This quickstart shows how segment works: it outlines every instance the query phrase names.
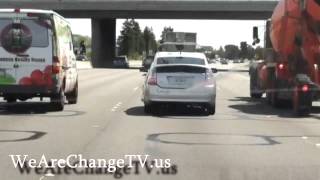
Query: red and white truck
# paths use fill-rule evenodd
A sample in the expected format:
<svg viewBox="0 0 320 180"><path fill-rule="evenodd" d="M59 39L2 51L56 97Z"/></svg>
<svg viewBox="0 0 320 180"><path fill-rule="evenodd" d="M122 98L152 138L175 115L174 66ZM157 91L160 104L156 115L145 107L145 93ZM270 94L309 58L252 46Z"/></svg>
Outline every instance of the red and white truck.
<svg viewBox="0 0 320 180"><path fill-rule="evenodd" d="M319 99L320 75L319 67L320 63L320 0L280 0L272 15L271 19L267 21L265 37L265 56L264 61L252 63L249 70L250 76L250 93L252 98L260 98L266 92L267 102L276 107L292 101L292 107L296 115L308 115L312 106L312 101ZM254 35L255 43L259 42L257 27L254 27Z"/></svg>

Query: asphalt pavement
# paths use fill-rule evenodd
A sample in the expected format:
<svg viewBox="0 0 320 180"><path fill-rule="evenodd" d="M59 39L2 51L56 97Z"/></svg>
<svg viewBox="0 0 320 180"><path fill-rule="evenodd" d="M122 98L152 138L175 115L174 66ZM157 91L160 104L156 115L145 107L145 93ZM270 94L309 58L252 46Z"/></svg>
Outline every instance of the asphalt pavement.
<svg viewBox="0 0 320 180"><path fill-rule="evenodd" d="M302 118L293 116L290 107L275 109L267 105L264 98L260 100L249 99L249 77L247 72L220 72L216 74L217 84L217 99L216 114L212 116L206 116L202 109L198 107L183 107L165 108L159 115L148 115L143 112L143 104L141 100L141 90L144 74L136 69L81 69L79 73L79 103L75 105L66 105L64 112L55 112L49 109L47 101L39 103L35 101L23 102L8 106L0 99L0 180L36 180L40 179L65 180L140 179L175 179L184 180L188 179L211 180L287 180L292 179L311 180L320 179L320 104L315 103L310 116ZM22 172L14 167L9 155L28 155L35 158L39 158L43 155L49 158L64 158L70 154L81 154L87 158L103 158L108 159L121 157L134 154L147 155L157 159L169 159L174 168L165 169L152 169L140 168L138 172L131 170L118 176L102 174L91 174L61 173L52 174L53 171L46 172L47 178L32 171L28 174ZM236 64L229 67L232 69L241 65Z"/></svg>

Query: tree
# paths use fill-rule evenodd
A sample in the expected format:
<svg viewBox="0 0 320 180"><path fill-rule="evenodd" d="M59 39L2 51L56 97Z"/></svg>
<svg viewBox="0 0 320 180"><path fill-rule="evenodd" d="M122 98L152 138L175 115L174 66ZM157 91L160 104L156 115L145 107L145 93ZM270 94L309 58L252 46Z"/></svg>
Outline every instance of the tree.
<svg viewBox="0 0 320 180"><path fill-rule="evenodd" d="M170 32L174 32L174 29L173 28L169 26L170 27L164 27L163 31L162 31L160 43L164 42L165 37L166 33Z"/></svg>
<svg viewBox="0 0 320 180"><path fill-rule="evenodd" d="M243 58L248 58L248 47L247 42L244 41L240 43L240 58L245 59Z"/></svg>
<svg viewBox="0 0 320 180"><path fill-rule="evenodd" d="M132 58L137 58L137 56L141 55L144 49L144 42L142 33L139 24L133 19L129 20L126 20L123 24L122 31L121 29L120 35L117 40L117 44L119 48L119 54L123 55L127 55Z"/></svg>
<svg viewBox="0 0 320 180"><path fill-rule="evenodd" d="M157 49L157 44L154 33L153 32L151 28L147 27L146 26L143 33L144 43L144 49L146 53L146 56L148 56L150 51L155 52Z"/></svg>
<svg viewBox="0 0 320 180"><path fill-rule="evenodd" d="M255 59L259 60L262 59L263 59L263 50L264 50L261 46L257 46L255 50Z"/></svg>
<svg viewBox="0 0 320 180"><path fill-rule="evenodd" d="M224 58L225 56L225 52L222 46L220 46L219 51L218 49L216 54L221 58Z"/></svg>
<svg viewBox="0 0 320 180"><path fill-rule="evenodd" d="M225 48L225 57L229 59L234 59L239 58L240 51L238 46L234 45L226 45Z"/></svg>
<svg viewBox="0 0 320 180"><path fill-rule="evenodd" d="M250 45L248 45L247 50L247 58L251 60L252 59L254 59L255 55L255 49Z"/></svg>

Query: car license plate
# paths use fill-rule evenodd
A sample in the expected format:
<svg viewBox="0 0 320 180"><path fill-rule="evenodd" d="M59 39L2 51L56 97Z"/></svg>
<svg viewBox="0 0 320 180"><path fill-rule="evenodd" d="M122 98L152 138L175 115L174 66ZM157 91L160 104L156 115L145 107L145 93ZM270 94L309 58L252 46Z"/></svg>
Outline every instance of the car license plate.
<svg viewBox="0 0 320 180"><path fill-rule="evenodd" d="M186 84L189 78L187 77L170 76L168 78L169 85L170 84L182 85Z"/></svg>

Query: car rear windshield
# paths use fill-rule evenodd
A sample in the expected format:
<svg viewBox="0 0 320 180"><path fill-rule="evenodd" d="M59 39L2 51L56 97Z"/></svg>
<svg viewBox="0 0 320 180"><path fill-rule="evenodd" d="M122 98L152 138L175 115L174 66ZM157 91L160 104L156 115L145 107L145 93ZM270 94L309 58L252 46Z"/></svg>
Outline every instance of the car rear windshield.
<svg viewBox="0 0 320 180"><path fill-rule="evenodd" d="M157 67L156 70L157 73L176 73L180 72L187 73L204 73L206 72L206 68L201 67L189 66L166 66L162 67Z"/></svg>
<svg viewBox="0 0 320 180"><path fill-rule="evenodd" d="M204 65L205 63L204 59L199 58L185 57L162 57L157 59L157 64L189 64Z"/></svg>
<svg viewBox="0 0 320 180"><path fill-rule="evenodd" d="M119 61L125 61L125 57L117 57L116 60Z"/></svg>
<svg viewBox="0 0 320 180"><path fill-rule="evenodd" d="M50 23L50 21L41 22L40 20L36 19L21 19L19 23L14 23L14 19L7 19L0 19L0 35L1 33L0 41L0 45L1 47L6 39L6 41L10 40L14 45L13 41L19 39L19 43L23 44L27 43L23 41L30 41L31 38L31 47L46 47L49 45L48 28L49 27L48 22Z"/></svg>

